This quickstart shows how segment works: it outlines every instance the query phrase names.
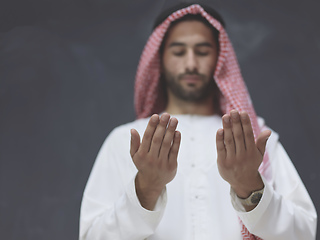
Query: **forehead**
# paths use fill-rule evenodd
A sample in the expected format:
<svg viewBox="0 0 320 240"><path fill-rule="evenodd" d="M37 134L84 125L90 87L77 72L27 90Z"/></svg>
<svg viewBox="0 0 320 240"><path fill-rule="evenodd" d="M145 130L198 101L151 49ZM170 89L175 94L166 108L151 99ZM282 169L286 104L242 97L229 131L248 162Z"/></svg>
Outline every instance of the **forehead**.
<svg viewBox="0 0 320 240"><path fill-rule="evenodd" d="M189 21L183 21L176 24L172 26L169 30L166 41L165 45L167 46L172 43L174 42L178 42L186 44L196 44L200 42L208 42L215 45L215 40L212 29L203 23L199 21L195 20L191 20Z"/></svg>

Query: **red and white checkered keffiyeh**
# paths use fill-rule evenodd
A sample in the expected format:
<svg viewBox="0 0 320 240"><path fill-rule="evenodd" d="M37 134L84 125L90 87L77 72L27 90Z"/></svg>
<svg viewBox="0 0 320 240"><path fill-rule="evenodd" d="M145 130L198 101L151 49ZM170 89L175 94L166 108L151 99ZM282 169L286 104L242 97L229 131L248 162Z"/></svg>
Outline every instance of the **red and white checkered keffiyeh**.
<svg viewBox="0 0 320 240"><path fill-rule="evenodd" d="M148 117L154 113L159 113L163 111L165 107L165 95L161 93L160 74L160 58L159 49L166 32L171 23L187 14L200 14L215 28L219 31L219 41L220 51L214 75L214 79L222 94L221 103L221 109L224 114L233 109L240 111L245 111L249 114L252 124L255 137L257 137L261 131L257 121L257 117L245 84L242 77L234 50L226 32L221 24L204 10L200 5L195 4L179 10L173 13L164 20L153 32L149 38L141 56L136 76L135 87L135 108L138 118ZM266 179L270 179L271 172L269 166L268 157L266 153L264 159L260 166L259 171ZM240 219L241 227L241 232L244 240L260 239L249 232Z"/></svg>

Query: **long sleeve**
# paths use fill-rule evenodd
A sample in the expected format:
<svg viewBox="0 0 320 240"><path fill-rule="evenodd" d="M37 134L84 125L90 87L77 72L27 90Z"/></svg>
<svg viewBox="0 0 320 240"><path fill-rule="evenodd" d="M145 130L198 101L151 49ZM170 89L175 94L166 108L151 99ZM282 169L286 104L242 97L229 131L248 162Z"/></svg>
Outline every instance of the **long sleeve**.
<svg viewBox="0 0 320 240"><path fill-rule="evenodd" d="M117 129L111 133L103 145L98 155L91 173L83 196L80 219L80 240L91 239L100 240L98 239L127 240L142 240L153 234L162 217L166 203L166 190L164 190L157 202L154 212L142 208L136 195L134 181L136 173L136 169L130 158L128 146L130 138L128 137L129 129ZM124 144L127 139L128 144Z"/></svg>
<svg viewBox="0 0 320 240"><path fill-rule="evenodd" d="M80 240L90 239L135 240L142 240L146 239L155 240L163 239L170 240L182 239L186 240L197 239L241 239L241 228L238 217L239 216L249 231L265 240L289 239L294 240L311 240L315 238L317 215L312 202L302 182L291 161L282 146L278 141L278 135L274 132L269 139L267 147L272 171L271 179L265 180L265 191L261 200L257 207L249 212L243 212L235 197L231 198L234 202L227 201L229 194L229 184L222 179L218 171L216 163L216 151L211 151L215 143L215 133L221 126L221 118L217 116L206 117L188 116L179 116L179 131L183 132L178 160L179 164L177 174L174 180L168 184L158 200L154 211L148 211L141 206L135 192L134 181L137 171L131 159L129 151L130 145L130 129L135 128L142 135L148 120L138 120L131 124L122 126L114 130L109 136L101 148L89 178L83 197L80 219Z"/></svg>
<svg viewBox="0 0 320 240"><path fill-rule="evenodd" d="M273 177L272 180L268 182L263 178L265 189L263 196L259 204L251 212L246 212L242 210L236 197L232 196L233 205L237 211L239 217L250 232L259 237L265 240L281 240L285 239L296 240L311 240L316 238L316 233L317 215L313 204L296 170L284 149L282 145L278 142L277 137L272 140L268 150L269 156L271 160L272 173Z"/></svg>

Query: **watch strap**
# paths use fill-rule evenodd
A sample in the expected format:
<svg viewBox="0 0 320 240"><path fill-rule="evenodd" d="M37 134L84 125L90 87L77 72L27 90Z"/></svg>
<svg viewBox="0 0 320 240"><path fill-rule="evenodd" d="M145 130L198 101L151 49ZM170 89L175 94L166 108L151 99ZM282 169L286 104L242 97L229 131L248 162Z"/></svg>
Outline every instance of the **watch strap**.
<svg viewBox="0 0 320 240"><path fill-rule="evenodd" d="M260 201L262 197L264 191L264 187L263 189L256 191L252 192L250 196L249 197L245 199L241 198L238 197L238 198L240 202L243 206L252 206L257 205Z"/></svg>

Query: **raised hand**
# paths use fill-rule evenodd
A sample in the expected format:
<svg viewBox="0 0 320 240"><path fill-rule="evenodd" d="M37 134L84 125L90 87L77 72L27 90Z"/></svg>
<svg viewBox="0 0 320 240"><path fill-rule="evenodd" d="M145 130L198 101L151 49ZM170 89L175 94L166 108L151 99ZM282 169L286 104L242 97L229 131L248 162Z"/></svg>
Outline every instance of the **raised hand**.
<svg viewBox="0 0 320 240"><path fill-rule="evenodd" d="M130 153L134 163L138 170L138 171L135 181L137 195L142 206L147 209L153 210L157 200L165 186L175 177L177 169L177 157L180 144L181 136L180 132L176 131L178 121L175 117L170 119L170 114L165 113L160 117L155 113L150 119L146 129L141 144L139 133L134 129L131 130L131 144Z"/></svg>
<svg viewBox="0 0 320 240"><path fill-rule="evenodd" d="M246 112L242 112L239 114L236 110L232 110L230 114L226 114L222 117L223 123L223 129L218 129L216 136L216 141L218 158L217 159L218 167L221 177L229 183L239 198L248 198L253 191L262 189L264 185L259 173L258 169L262 161L267 140L271 133L270 130L262 131L255 142L252 128L249 116Z"/></svg>

